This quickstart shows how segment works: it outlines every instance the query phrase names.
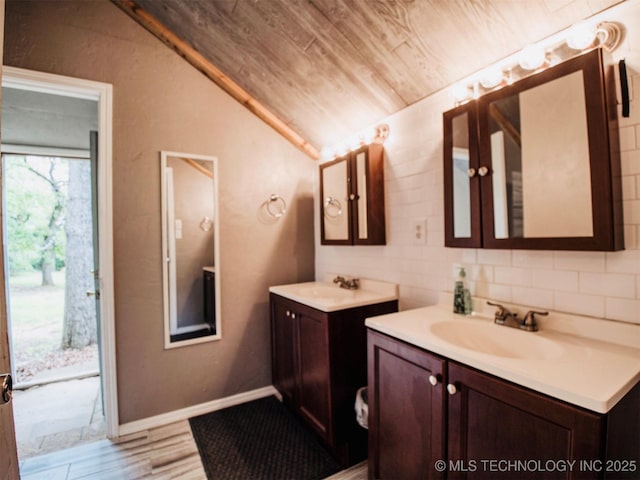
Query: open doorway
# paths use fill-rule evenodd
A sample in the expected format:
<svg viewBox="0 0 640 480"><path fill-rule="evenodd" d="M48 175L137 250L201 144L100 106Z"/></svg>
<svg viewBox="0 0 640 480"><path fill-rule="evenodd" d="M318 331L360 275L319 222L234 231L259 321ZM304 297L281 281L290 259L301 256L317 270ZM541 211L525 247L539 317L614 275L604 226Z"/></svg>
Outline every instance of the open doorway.
<svg viewBox="0 0 640 480"><path fill-rule="evenodd" d="M9 330L15 393L14 411L19 458L24 459L73 445L104 438L105 429L100 382L97 307L95 300L93 226L91 163L89 158L74 158L2 153L5 248ZM16 122L16 109L4 115L10 131ZM12 94L5 90L9 105L14 107ZM97 107L90 105L87 111L95 113ZM21 108L26 108L27 103L23 101Z"/></svg>
<svg viewBox="0 0 640 480"><path fill-rule="evenodd" d="M12 371L16 388L13 405L20 460L77 444L117 435L117 407L115 385L115 356L113 314L110 141L111 87L105 84L5 67L2 96L2 177L5 274L8 305Z"/></svg>

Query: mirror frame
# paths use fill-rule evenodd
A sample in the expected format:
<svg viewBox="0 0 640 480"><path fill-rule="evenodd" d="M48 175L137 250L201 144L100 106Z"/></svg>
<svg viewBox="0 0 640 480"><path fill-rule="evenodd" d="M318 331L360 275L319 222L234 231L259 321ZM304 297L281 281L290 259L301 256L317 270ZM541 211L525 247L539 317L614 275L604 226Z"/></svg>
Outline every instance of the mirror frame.
<svg viewBox="0 0 640 480"><path fill-rule="evenodd" d="M384 185L384 146L375 142L361 147L331 161L319 165L319 204L321 239L321 245L386 245L386 237L385 192ZM346 160L346 190L348 198L344 199L343 211L347 214L348 238L340 239L325 239L324 177L323 170ZM358 172L357 159L360 153L365 153L364 172ZM366 225L367 237L362 239L359 235L361 221ZM361 195L365 196L366 202L364 206L360 204ZM365 179L365 185L358 184L359 176ZM359 211L359 205L365 214L363 219Z"/></svg>
<svg viewBox="0 0 640 480"><path fill-rule="evenodd" d="M602 48L597 48L487 94L474 101L444 113L445 211L445 245L502 249L601 251L616 251L624 248L620 154L614 66ZM489 105L494 101L513 95L577 71L582 71L585 92L591 185L593 237L573 237L495 238L493 211L493 193L492 182ZM453 220L452 185L447 168L452 159L451 119L457 110L462 112L466 109L477 112L477 124L469 126L470 132L477 132L477 138L479 166L488 166L489 174L483 177L474 177L471 183L479 184L480 195L472 198L472 202L481 205L481 234L472 228L472 236L477 235L473 242L453 237ZM470 151L470 158L475 157Z"/></svg>
<svg viewBox="0 0 640 480"><path fill-rule="evenodd" d="M480 183L474 178L469 178L470 198L470 237L455 237L454 187L453 166L454 137L453 120L460 115L467 114L467 124L469 135L469 167L477 171L479 163L478 154L477 113L477 107L475 101L460 106L443 113L444 145L445 158L444 169L445 221L445 245L449 246L470 248L481 247L482 234L481 229L481 203L475 199L480 199Z"/></svg>
<svg viewBox="0 0 640 480"><path fill-rule="evenodd" d="M162 271L163 285L164 348L169 349L218 340L221 339L221 279L219 229L219 207L218 194L219 190L218 161L217 157L190 153L167 151L160 151L161 204ZM169 286L167 254L168 250L167 226L167 214L166 167L168 157L182 157L195 160L211 161L213 169L214 211L213 228L214 234L215 296L215 333L183 340L171 341L170 323Z"/></svg>

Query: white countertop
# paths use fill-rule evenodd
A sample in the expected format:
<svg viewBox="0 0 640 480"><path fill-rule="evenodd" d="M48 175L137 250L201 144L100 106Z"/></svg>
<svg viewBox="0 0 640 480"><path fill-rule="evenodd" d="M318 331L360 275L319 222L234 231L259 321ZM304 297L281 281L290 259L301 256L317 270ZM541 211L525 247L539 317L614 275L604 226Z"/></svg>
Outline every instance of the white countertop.
<svg viewBox="0 0 640 480"><path fill-rule="evenodd" d="M336 276L328 273L324 281L309 282L274 286L270 287L268 291L325 312L330 312L390 301L398 299L398 288L397 284L366 279L361 279L359 288L355 290L344 289L335 284L330 280Z"/></svg>
<svg viewBox="0 0 640 480"><path fill-rule="evenodd" d="M452 313L450 304L444 304L369 318L365 321L367 327L474 368L578 406L602 413L608 412L640 379L640 326L553 313L547 318L539 320L540 332L528 332L495 324L492 317L481 315L464 316Z"/></svg>

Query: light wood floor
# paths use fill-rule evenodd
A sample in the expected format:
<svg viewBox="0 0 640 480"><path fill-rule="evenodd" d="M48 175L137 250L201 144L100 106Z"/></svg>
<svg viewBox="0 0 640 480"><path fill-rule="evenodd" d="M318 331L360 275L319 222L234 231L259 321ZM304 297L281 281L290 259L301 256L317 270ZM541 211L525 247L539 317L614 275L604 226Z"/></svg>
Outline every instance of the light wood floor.
<svg viewBox="0 0 640 480"><path fill-rule="evenodd" d="M104 440L28 459L21 463L20 470L22 480L46 479L51 480L92 479L110 480L157 479L206 480L206 476L187 420L169 425L119 438L117 441ZM366 462L357 465L330 477L330 480L363 480L367 478Z"/></svg>

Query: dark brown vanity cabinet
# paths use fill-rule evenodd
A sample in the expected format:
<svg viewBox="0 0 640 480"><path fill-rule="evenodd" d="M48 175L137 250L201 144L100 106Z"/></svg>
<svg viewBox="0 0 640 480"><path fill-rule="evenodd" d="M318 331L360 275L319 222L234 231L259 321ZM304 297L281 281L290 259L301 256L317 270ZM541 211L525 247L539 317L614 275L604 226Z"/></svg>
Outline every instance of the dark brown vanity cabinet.
<svg viewBox="0 0 640 480"><path fill-rule="evenodd" d="M330 162L320 165L320 184L321 244L326 245L384 245L386 241L385 218L383 146L376 143L364 146Z"/></svg>
<svg viewBox="0 0 640 480"><path fill-rule="evenodd" d="M640 400L640 386L636 386L608 414L599 414L566 403L460 364L385 335L369 330L368 337L369 372L369 478L438 479L579 479L638 478L640 466L640 416L637 411ZM437 460L444 460L446 468L438 467ZM562 468L574 460L571 470Z"/></svg>
<svg viewBox="0 0 640 480"><path fill-rule="evenodd" d="M444 478L444 474L440 474L433 468L435 461L446 458L445 427L446 398L442 388L434 388L429 381L430 377L437 385L441 385L446 369L445 360L414 347L369 330L368 337L368 348L369 452L368 464L369 478L396 479L421 479Z"/></svg>
<svg viewBox="0 0 640 480"><path fill-rule="evenodd" d="M324 312L272 293L270 297L271 309L272 373L273 386L282 394L283 403L308 425L326 444L339 462L345 466L364 459L367 453L367 432L357 424L354 408L356 389L366 385L366 330L364 324L365 318L397 311L397 300L383 303L333 312Z"/></svg>
<svg viewBox="0 0 640 480"><path fill-rule="evenodd" d="M614 69L601 49L596 49L486 94L471 102L443 113L444 150L445 245L452 247L613 251L623 249L623 230L619 148Z"/></svg>

